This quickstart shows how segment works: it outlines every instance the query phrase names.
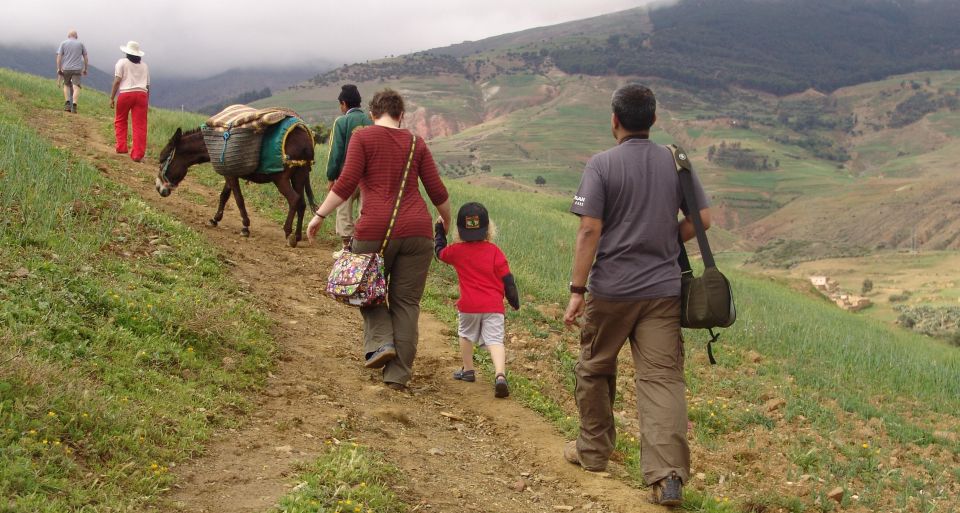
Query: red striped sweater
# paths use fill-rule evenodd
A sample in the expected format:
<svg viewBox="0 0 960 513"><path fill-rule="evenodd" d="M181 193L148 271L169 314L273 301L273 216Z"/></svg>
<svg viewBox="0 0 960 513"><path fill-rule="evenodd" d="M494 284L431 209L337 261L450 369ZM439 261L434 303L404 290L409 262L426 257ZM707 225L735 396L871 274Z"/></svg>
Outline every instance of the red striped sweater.
<svg viewBox="0 0 960 513"><path fill-rule="evenodd" d="M352 135L341 175L336 181L332 191L342 198L348 198L359 185L362 197L362 206L359 220L355 229L355 239L367 241L383 239L392 214L404 168L409 154L412 134L404 129L395 129L374 125L358 130ZM447 200L448 194L431 154L424 141L418 137L400 208L391 238L418 237L433 238L432 218L420 193L418 179L422 182L433 205L439 205Z"/></svg>

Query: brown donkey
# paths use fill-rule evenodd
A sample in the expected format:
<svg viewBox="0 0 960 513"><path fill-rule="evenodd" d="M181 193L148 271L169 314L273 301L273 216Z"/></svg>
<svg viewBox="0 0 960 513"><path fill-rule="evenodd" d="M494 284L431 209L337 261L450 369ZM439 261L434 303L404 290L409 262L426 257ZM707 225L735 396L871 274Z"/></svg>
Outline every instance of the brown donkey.
<svg viewBox="0 0 960 513"><path fill-rule="evenodd" d="M285 165L281 172L268 174L256 173L240 177L247 181L260 184L273 183L288 202L288 213L283 228L288 244L294 248L302 238L302 225L305 208L304 192L313 210L317 209L309 180L310 164L304 165ZM160 154L160 168L156 181L156 189L162 197L168 197L186 176L189 167L211 161L201 131L196 129L183 132L178 128ZM219 205L216 213L207 223L214 228L222 220L225 206L232 192L242 218L242 236L249 236L249 221L238 177L225 177L225 183L219 197ZM312 162L314 157L314 140L308 131L300 128L293 130L288 136L285 147L288 161ZM294 213L298 216L295 234L292 229Z"/></svg>

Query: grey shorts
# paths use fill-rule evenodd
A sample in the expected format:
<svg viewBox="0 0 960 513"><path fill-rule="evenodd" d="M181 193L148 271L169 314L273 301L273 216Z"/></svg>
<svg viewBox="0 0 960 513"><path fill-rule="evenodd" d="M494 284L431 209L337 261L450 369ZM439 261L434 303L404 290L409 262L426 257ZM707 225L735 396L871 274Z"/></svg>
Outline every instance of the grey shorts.
<svg viewBox="0 0 960 513"><path fill-rule="evenodd" d="M466 339L479 346L492 345L503 345L504 335L504 315L499 313L458 313L458 335L462 338Z"/></svg>
<svg viewBox="0 0 960 513"><path fill-rule="evenodd" d="M81 82L82 70L63 70L63 77L64 85L68 86L72 85L81 88Z"/></svg>

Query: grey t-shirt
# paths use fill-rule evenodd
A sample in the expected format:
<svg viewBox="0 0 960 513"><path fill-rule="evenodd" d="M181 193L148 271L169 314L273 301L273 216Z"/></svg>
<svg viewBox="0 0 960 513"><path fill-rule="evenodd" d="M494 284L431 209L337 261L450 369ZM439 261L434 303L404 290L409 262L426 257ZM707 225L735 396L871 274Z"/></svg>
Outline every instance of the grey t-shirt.
<svg viewBox="0 0 960 513"><path fill-rule="evenodd" d="M665 147L644 139L631 139L592 157L585 168L570 212L602 220L603 226L596 258L591 270L588 287L592 295L609 300L636 300L680 296L680 282L678 227L678 214L681 210L682 194L678 175L671 151ZM710 206L698 177L693 175L699 209Z"/></svg>
<svg viewBox="0 0 960 513"><path fill-rule="evenodd" d="M87 55L86 49L82 42L76 39L69 38L61 43L56 54L61 55L61 69L69 71L78 71L84 68L83 56Z"/></svg>

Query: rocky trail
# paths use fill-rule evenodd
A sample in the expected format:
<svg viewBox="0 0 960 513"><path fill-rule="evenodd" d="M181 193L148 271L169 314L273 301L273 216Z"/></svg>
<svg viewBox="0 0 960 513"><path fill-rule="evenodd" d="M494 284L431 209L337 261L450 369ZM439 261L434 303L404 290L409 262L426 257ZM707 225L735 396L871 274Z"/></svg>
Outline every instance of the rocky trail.
<svg viewBox="0 0 960 513"><path fill-rule="evenodd" d="M488 375L471 385L450 379L459 359L442 324L427 314L421 316L419 352L409 395L391 390L380 384L378 371L363 369L361 355L361 320L358 312L321 296L320 291L331 261L331 246L302 244L295 250L286 246L280 226L251 210L251 237L240 237L240 221L232 201L219 228L207 228L204 223L213 214L217 192L188 178L173 196L161 199L154 189L156 162L134 163L125 155L116 155L102 131L108 120L44 109L14 96L31 114L31 125L56 145L91 163L106 176L133 189L146 202L198 231L220 252L233 277L258 297L259 306L275 320L280 357L251 413L237 429L224 430L209 441L205 453L174 468L178 483L160 500L159 511L222 512L266 512L296 484L296 464L313 460L334 437L376 449L401 472L398 494L417 511L536 512L577 511L641 512L666 510L646 503L646 492L632 488L614 476L586 472L562 460L563 439L551 424L511 399L494 399Z"/></svg>

